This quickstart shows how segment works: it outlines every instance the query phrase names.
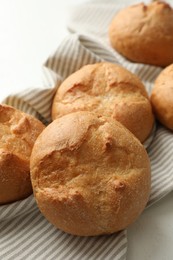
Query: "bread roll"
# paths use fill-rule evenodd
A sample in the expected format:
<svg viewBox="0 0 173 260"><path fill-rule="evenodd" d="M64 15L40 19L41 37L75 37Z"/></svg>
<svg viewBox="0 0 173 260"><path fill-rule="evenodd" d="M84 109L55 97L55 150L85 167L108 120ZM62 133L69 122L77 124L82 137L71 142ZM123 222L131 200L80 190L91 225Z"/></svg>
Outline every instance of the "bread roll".
<svg viewBox="0 0 173 260"><path fill-rule="evenodd" d="M171 130L173 130L173 64L163 70L157 78L154 85L151 96L151 100L156 116L161 123L165 126Z"/></svg>
<svg viewBox="0 0 173 260"><path fill-rule="evenodd" d="M52 107L52 118L55 119L69 113L77 111L89 111L94 112L100 115L104 115L116 119L129 129L142 143L149 135L152 129L154 121L150 102L148 96L144 87L140 80L133 74L119 65L104 62L95 64L87 65L83 67L68 77L61 85L58 89L55 95Z"/></svg>
<svg viewBox="0 0 173 260"><path fill-rule="evenodd" d="M0 204L3 204L11 202L22 199L28 196L32 193L32 188L30 178L30 169L29 171L30 156L33 145L37 137L44 128L43 124L39 121L31 116L24 113L12 107L4 105L0 105Z"/></svg>
<svg viewBox="0 0 173 260"><path fill-rule="evenodd" d="M64 231L75 235L86 236L91 236L105 234L109 234L123 229L136 220L144 208L148 200L150 189L150 165L148 156L143 146L135 136L117 121L107 117L98 116L89 112L76 112L64 116L52 122L41 134L36 141L31 156L31 177L34 193L38 206L45 217L58 228Z"/></svg>
<svg viewBox="0 0 173 260"><path fill-rule="evenodd" d="M110 41L113 47L120 53L130 60L136 62L149 64L161 66L166 66L173 63L173 10L166 2L156 1L147 5L142 3L127 7L118 12L115 16L111 22L109 30L109 35Z"/></svg>

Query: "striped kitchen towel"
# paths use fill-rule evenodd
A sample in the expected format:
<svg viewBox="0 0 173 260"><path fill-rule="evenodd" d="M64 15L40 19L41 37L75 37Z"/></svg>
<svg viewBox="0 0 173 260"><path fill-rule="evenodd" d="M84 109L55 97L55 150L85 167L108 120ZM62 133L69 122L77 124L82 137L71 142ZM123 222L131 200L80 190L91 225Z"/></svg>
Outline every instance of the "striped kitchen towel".
<svg viewBox="0 0 173 260"><path fill-rule="evenodd" d="M123 58L110 47L107 34L108 25L114 13L123 6L112 0L102 1L96 1L77 7L72 10L71 16L68 27L72 34L65 38L54 54L48 58L43 67L43 88L38 88L28 89L20 93L12 94L4 100L4 103L11 105L33 115L47 124L51 122L50 112L52 99L56 90L54 86L58 86L66 77L84 65L102 61L107 61L120 64L140 77L150 94L154 80L161 71L161 68L147 65L132 63ZM37 207L33 195L27 199L6 205L0 206L0 259L4 260L36 259L41 260L46 259L75 259L126 259L127 243L126 230L108 236L90 237L83 237L73 236L56 229L42 216ZM145 144L151 161L152 181L152 187L148 207L173 190L173 134L162 126L158 124Z"/></svg>

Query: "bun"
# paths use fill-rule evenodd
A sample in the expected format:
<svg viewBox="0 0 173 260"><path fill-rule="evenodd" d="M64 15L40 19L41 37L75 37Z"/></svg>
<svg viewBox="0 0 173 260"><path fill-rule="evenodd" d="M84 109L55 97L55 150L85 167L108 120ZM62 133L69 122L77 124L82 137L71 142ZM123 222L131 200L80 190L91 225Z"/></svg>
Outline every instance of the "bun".
<svg viewBox="0 0 173 260"><path fill-rule="evenodd" d="M89 111L94 112L100 115L104 115L115 119L122 123L125 126L142 142L148 137L152 129L154 120L151 105L146 91L140 80L132 73L120 66L110 63L105 62L85 66L68 77L61 85L58 89L55 95L52 107L52 118L55 119L69 113L79 111Z"/></svg>
<svg viewBox="0 0 173 260"><path fill-rule="evenodd" d="M147 5L142 3L125 8L115 15L110 25L109 32L109 37L113 48L130 60L136 62L150 64L160 66L166 66L173 63L173 9L165 2L156 1Z"/></svg>
<svg viewBox="0 0 173 260"><path fill-rule="evenodd" d="M136 219L143 210L148 200L150 189L150 165L148 156L142 144L122 125L113 119L105 117L99 117L89 112L75 112L62 117L52 122L41 134L38 138L34 146L31 157L31 177L34 193L38 206L45 217L58 228L64 231L75 235L86 236L91 236L112 233L124 229Z"/></svg>
<svg viewBox="0 0 173 260"><path fill-rule="evenodd" d="M159 121L165 126L171 130L173 130L173 64L163 70L157 78L154 85L151 96L151 100L155 114Z"/></svg>
<svg viewBox="0 0 173 260"><path fill-rule="evenodd" d="M22 199L28 196L32 193L32 188L30 178L30 172L29 168L30 156L33 145L37 137L44 128L43 124L39 121L31 116L24 113L12 107L4 105L0 105L0 204L3 204L11 202Z"/></svg>

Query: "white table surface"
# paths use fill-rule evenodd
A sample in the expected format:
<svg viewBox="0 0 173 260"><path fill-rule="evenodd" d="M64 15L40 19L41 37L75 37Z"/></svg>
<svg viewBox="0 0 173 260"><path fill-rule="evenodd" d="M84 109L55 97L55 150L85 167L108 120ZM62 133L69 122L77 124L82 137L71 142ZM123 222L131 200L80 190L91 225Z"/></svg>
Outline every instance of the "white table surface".
<svg viewBox="0 0 173 260"><path fill-rule="evenodd" d="M66 30L66 22L68 14L68 9L70 5L74 5L85 2L85 0L65 0L61 1L55 0L0 0L0 100L10 93L15 91L24 89L27 87L42 86L41 71L41 66L46 59L57 47L68 32ZM127 260L173 260L173 192L151 207L146 210L141 216L128 230L128 249Z"/></svg>

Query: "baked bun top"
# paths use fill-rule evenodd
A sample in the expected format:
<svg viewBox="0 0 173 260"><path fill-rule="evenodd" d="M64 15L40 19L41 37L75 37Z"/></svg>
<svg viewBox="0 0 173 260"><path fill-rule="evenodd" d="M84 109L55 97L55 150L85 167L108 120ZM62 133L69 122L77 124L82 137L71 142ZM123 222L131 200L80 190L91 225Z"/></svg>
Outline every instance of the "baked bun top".
<svg viewBox="0 0 173 260"><path fill-rule="evenodd" d="M150 165L147 153L143 146L135 136L122 125L118 122L110 118L97 116L89 112L76 112L64 116L53 121L41 134L35 143L31 157L31 179L36 200L41 211L49 221L59 228L69 233L84 236L89 236L112 233L125 228L137 218L144 208L148 200L150 189Z"/></svg>
<svg viewBox="0 0 173 260"><path fill-rule="evenodd" d="M109 31L109 35L110 41L113 47L119 52L130 60L137 62L144 63L161 66L166 66L173 63L173 10L169 4L160 1L156 1L147 5L142 3L127 7L123 9L115 15L110 25Z"/></svg>
<svg viewBox="0 0 173 260"><path fill-rule="evenodd" d="M44 125L38 120L33 117L22 112L12 107L5 105L0 105L0 204L8 203L14 201L25 198L31 194L32 190L30 178L30 171L29 169L30 157L33 145L40 132L44 129Z"/></svg>
<svg viewBox="0 0 173 260"><path fill-rule="evenodd" d="M125 126L142 142L146 139L152 130L153 122L154 121L150 102L145 88L138 77L119 65L105 62L101 63L91 64L83 67L68 77L61 85L58 89L55 95L52 107L52 118L55 119L69 113L77 111L89 111L97 113L99 115L103 115L111 117L119 121Z"/></svg>
<svg viewBox="0 0 173 260"><path fill-rule="evenodd" d="M172 64L166 68L160 73L155 82L151 95L151 100L156 116L161 123L168 128L172 130L173 130L173 64Z"/></svg>

